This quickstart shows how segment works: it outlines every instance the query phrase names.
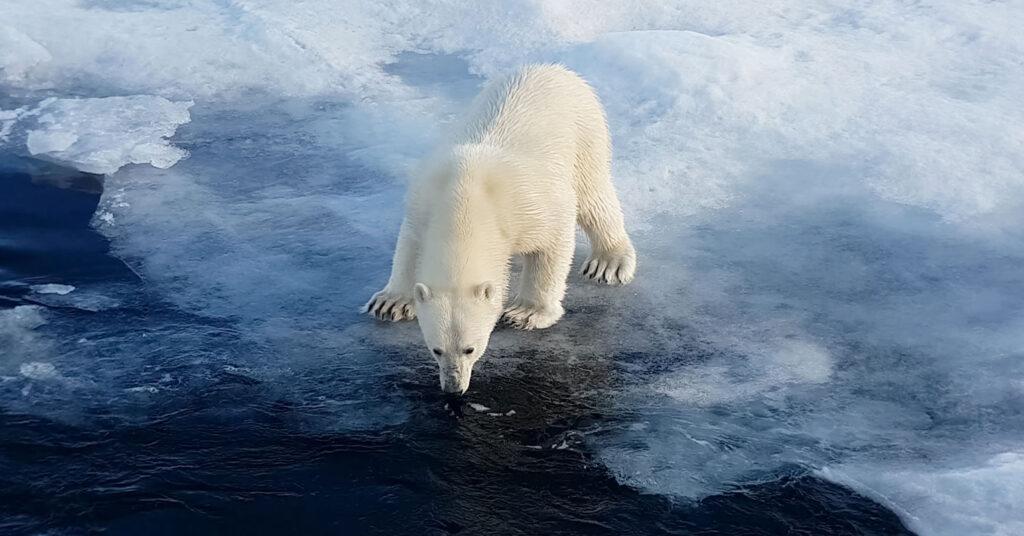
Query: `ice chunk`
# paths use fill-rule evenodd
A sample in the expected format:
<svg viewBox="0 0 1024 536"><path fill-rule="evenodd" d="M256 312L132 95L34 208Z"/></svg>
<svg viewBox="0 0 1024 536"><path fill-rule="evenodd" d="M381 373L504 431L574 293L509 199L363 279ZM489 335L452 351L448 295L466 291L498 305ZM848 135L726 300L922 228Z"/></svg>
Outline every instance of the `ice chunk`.
<svg viewBox="0 0 1024 536"><path fill-rule="evenodd" d="M75 287L71 285L58 284L54 284L49 284L33 285L30 287L33 292L40 294L51 294L66 295L75 290Z"/></svg>
<svg viewBox="0 0 1024 536"><path fill-rule="evenodd" d="M53 364L44 362L30 362L20 365L20 373L27 378L35 380L51 380L61 378Z"/></svg>
<svg viewBox="0 0 1024 536"><path fill-rule="evenodd" d="M188 110L192 102L173 102L161 97L149 95L137 95L128 97L118 97L71 99L49 98L32 107L6 112L3 130L7 139L5 143L20 152L92 173L111 174L127 164L150 164L159 168L171 167L186 155L185 151L172 145L167 139L174 134L178 126L190 120Z"/></svg>
<svg viewBox="0 0 1024 536"><path fill-rule="evenodd" d="M139 386L127 388L125 390L126 392L135 393L143 393L154 394L159 392L159 388L155 386L149 385L144 386Z"/></svg>
<svg viewBox="0 0 1024 536"><path fill-rule="evenodd" d="M81 290L71 294L70 290L59 292L55 290L48 292L43 292L33 289L34 293L31 297L35 302L54 307L67 307L94 312L118 307L121 303L118 299L103 294L95 290ZM71 287L64 285L58 285L58 287Z"/></svg>
<svg viewBox="0 0 1024 536"><path fill-rule="evenodd" d="M78 135L72 132L62 131L45 132L40 130L32 130L28 132L27 143L30 154L37 155L47 153L56 153L64 151L71 147L78 139Z"/></svg>
<svg viewBox="0 0 1024 536"><path fill-rule="evenodd" d="M0 310L0 318L2 322L0 325L3 329L5 333L12 334L22 330L30 330L45 324L46 322L42 315L44 308L32 305L26 305L24 306L17 306L10 309Z"/></svg>
<svg viewBox="0 0 1024 536"><path fill-rule="evenodd" d="M28 359L42 359L46 357L47 343L34 330L47 323L43 315L44 308L36 305L21 305L10 309L0 310L0 370L7 368L13 369L18 365Z"/></svg>
<svg viewBox="0 0 1024 536"><path fill-rule="evenodd" d="M472 403L468 403L468 406L478 412L486 412L490 410L490 408L484 405L478 403L474 403L470 402Z"/></svg>

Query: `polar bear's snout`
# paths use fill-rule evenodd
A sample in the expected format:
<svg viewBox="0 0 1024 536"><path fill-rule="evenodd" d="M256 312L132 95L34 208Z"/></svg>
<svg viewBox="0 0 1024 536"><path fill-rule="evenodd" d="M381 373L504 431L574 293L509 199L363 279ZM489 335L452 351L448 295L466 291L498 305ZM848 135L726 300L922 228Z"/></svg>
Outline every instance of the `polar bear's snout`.
<svg viewBox="0 0 1024 536"><path fill-rule="evenodd" d="M440 380L442 391L449 394L463 395L468 389L473 366L461 367L457 366L440 366Z"/></svg>
<svg viewBox="0 0 1024 536"><path fill-rule="evenodd" d="M471 377L478 355L458 354L451 354L445 353L440 356L435 353L435 359L439 368L440 385L443 393L463 395L469 388Z"/></svg>
<svg viewBox="0 0 1024 536"><path fill-rule="evenodd" d="M450 355L436 356L436 360L439 367L439 374L441 387L442 391L448 394L453 394L462 395L468 390L474 365L477 360L467 355Z"/></svg>

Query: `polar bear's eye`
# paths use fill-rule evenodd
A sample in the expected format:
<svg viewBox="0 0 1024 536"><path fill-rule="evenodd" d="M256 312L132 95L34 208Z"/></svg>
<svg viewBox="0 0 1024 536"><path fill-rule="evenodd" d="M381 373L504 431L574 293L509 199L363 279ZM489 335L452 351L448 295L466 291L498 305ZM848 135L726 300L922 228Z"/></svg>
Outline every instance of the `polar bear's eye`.
<svg viewBox="0 0 1024 536"><path fill-rule="evenodd" d="M442 350L437 348L432 349L432 351L435 355L440 356L442 355Z"/></svg>
<svg viewBox="0 0 1024 536"><path fill-rule="evenodd" d="M475 350L475 348L471 347L467 348L462 352L466 355L469 355L473 353Z"/></svg>

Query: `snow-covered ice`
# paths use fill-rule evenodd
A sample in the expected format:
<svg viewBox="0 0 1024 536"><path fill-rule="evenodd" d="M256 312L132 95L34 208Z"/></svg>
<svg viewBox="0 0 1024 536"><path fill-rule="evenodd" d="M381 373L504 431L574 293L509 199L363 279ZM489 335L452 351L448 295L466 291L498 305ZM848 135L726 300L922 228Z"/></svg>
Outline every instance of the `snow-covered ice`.
<svg viewBox="0 0 1024 536"><path fill-rule="evenodd" d="M945 463L933 464L858 467L854 465L823 469L822 473L825 477L854 487L900 512L911 528L923 534L993 534L1001 536L1010 536L1024 533L1024 528L1019 511L1024 501L1024 456L1019 451L1001 453L969 462L965 461L949 466Z"/></svg>
<svg viewBox="0 0 1024 536"><path fill-rule="evenodd" d="M158 96L148 95L136 95L128 97L45 99L36 106L4 111L10 117L3 128L5 141L17 152L76 168L89 173L110 174L128 164L150 164L159 168L168 168L185 156L185 151L170 144L166 139L173 135L178 126L189 121L188 109L192 102L173 102Z"/></svg>
<svg viewBox="0 0 1024 536"><path fill-rule="evenodd" d="M1015 2L849 3L801 0L756 3L656 2L616 5L590 0L457 5L443 2L211 1L7 0L0 22L0 149L108 175L95 223L151 290L186 314L216 319L244 348L246 372L230 372L231 381L258 381L318 408L308 427L371 429L404 421L410 403L388 387L402 368L382 368L380 356L421 351L415 325L383 330L353 312L384 279L399 218L405 173L485 79L527 61L560 61L587 77L606 104L615 144L615 176L641 259L637 283L615 293L571 281L565 320L542 340L499 331L491 358L480 364L483 379L508 373L507 358L524 345L587 370L587 389L605 390L610 408L632 417L582 432L598 457L620 481L647 491L694 500L800 468L853 487L893 507L913 529L926 534L1017 534L1024 525L1021 459L1024 454L1024 272L1024 59L1024 5ZM88 397L111 386L159 397L171 391L131 372L155 345L141 333L122 334L98 365L75 363L84 356L48 339L75 332L75 322L23 306L0 315L0 345L25 349L14 363L8 350L0 365L33 379L51 370L87 376L68 397ZM177 336L187 364L215 362L188 344L218 334L191 327ZM23 405L21 391L0 398L29 412L51 406ZM333 377L330 386L304 379Z"/></svg>

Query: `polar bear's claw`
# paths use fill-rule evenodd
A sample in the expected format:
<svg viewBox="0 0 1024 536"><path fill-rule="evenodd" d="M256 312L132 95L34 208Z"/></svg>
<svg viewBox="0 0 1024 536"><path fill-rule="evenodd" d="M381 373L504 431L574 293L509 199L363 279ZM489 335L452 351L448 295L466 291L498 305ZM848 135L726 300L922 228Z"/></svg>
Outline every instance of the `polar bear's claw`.
<svg viewBox="0 0 1024 536"><path fill-rule="evenodd" d="M595 252L584 262L580 271L583 278L610 285L623 285L629 283L634 277L636 266L635 253L629 251L624 253L610 252Z"/></svg>
<svg viewBox="0 0 1024 536"><path fill-rule="evenodd" d="M410 320L415 318L415 311L412 298L400 294L382 290L373 295L369 301L364 305L361 311L383 321L393 321Z"/></svg>
<svg viewBox="0 0 1024 536"><path fill-rule="evenodd" d="M524 330L543 329L553 325L564 315L564 310L560 304L545 306L528 305L517 300L502 313L501 321L514 328Z"/></svg>

